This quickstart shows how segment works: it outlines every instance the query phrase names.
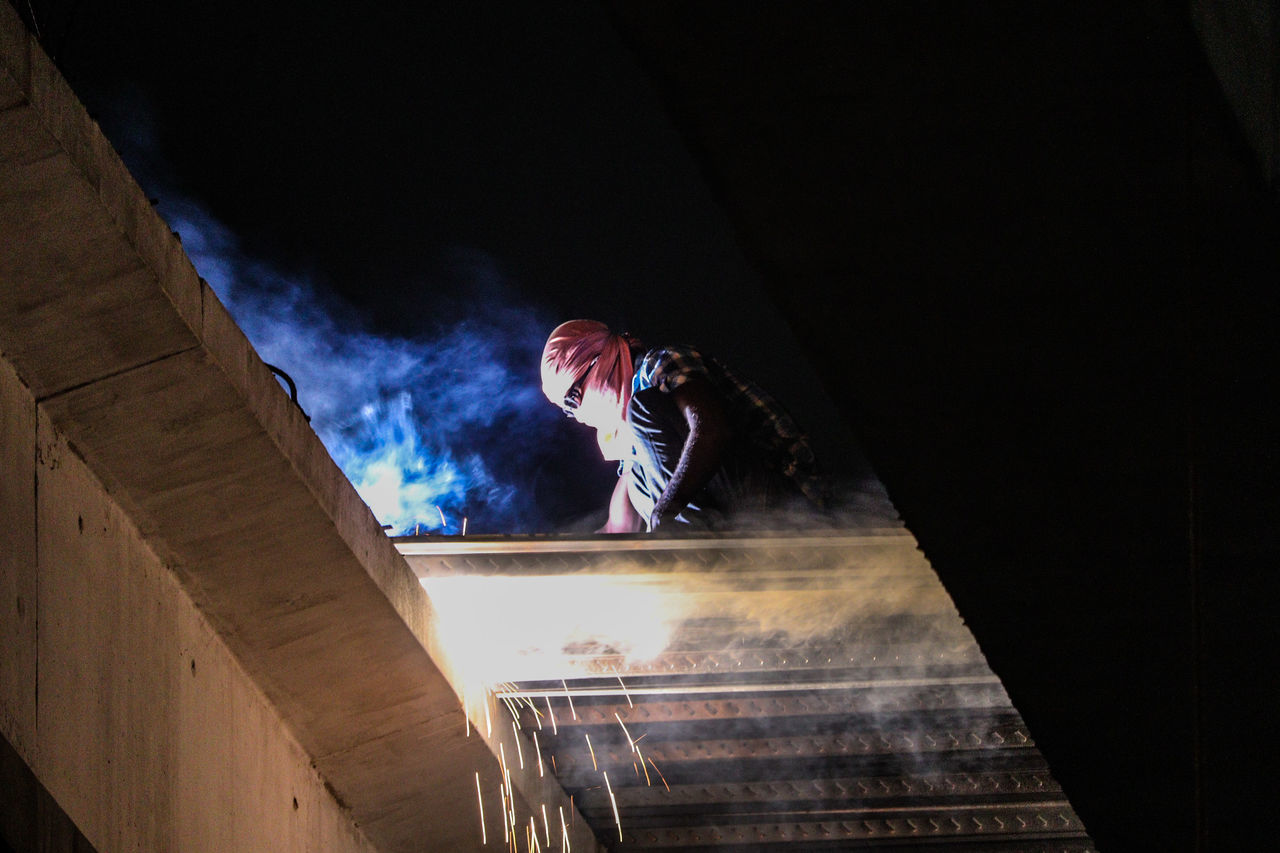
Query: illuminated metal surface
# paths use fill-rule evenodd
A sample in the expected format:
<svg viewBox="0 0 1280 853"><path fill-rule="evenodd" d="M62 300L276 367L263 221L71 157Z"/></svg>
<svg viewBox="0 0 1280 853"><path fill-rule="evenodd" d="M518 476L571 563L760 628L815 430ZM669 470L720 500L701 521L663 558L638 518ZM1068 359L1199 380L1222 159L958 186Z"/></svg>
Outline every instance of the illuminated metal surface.
<svg viewBox="0 0 1280 853"><path fill-rule="evenodd" d="M481 647L480 660L497 656L496 694L526 741L523 760L545 763L608 849L740 850L914 848L941 845L953 850L1092 851L1092 845L1018 714L908 532L891 529L833 534L661 540L644 537L421 539L397 543L443 612L477 596L477 610L461 619L474 633L448 642ZM534 612L539 630L502 623L502 614ZM657 635L662 644L638 653L637 629Z"/></svg>

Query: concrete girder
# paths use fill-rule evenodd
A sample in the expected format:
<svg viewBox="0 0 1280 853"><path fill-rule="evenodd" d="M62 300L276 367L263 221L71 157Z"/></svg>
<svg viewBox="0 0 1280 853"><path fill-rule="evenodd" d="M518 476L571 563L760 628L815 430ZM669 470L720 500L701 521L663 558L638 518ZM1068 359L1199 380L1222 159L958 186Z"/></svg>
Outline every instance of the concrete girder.
<svg viewBox="0 0 1280 853"><path fill-rule="evenodd" d="M0 5L0 350L53 423L126 512L281 716L359 829L380 849L474 849L479 847L474 776L499 777L498 761L482 737L469 737L464 711L444 666L430 601L376 521L191 262L55 68L7 5ZM540 785L535 795L570 809L561 789ZM593 849L595 841L579 818L575 849Z"/></svg>

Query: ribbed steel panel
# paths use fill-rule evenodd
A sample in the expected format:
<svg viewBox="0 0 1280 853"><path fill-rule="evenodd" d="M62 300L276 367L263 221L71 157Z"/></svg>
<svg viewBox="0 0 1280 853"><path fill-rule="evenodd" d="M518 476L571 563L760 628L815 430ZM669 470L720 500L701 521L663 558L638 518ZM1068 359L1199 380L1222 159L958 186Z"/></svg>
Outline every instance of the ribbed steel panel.
<svg viewBox="0 0 1280 853"><path fill-rule="evenodd" d="M482 578L476 592L496 601L534 589L527 584L574 578L617 581L617 591L603 601L543 603L545 619L572 622L579 614L569 608L591 606L627 612L642 598L646 616L667 623L666 647L644 656L628 652L607 635L567 638L560 648L526 648L528 664L494 690L525 746L516 757L553 773L606 848L620 850L837 850L944 846L949 850L1091 851L1089 839L1025 726L910 535L901 529L804 535L663 539L640 537L425 538L400 542L400 548L431 592L433 579Z"/></svg>

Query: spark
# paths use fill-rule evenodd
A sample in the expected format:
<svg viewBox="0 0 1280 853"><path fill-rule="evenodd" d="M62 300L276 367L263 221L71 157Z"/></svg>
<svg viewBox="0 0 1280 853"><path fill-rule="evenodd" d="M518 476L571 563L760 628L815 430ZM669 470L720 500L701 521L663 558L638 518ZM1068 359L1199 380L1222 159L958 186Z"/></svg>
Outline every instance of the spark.
<svg viewBox="0 0 1280 853"><path fill-rule="evenodd" d="M645 760L638 746L635 747L636 754L640 760L640 765L644 772L646 783L646 785L651 787L651 781Z"/></svg>
<svg viewBox="0 0 1280 853"><path fill-rule="evenodd" d="M622 841L623 837L618 809L615 796L612 791L607 775L607 771L602 772L612 806L613 812L618 830L619 834L619 840Z"/></svg>
<svg viewBox="0 0 1280 853"><path fill-rule="evenodd" d="M512 793L512 798L511 803L513 827L514 827L514 789L512 786L509 768L506 761L504 744L500 743L500 760L504 781L507 787Z"/></svg>
<svg viewBox="0 0 1280 853"><path fill-rule="evenodd" d="M569 841L568 828L565 820L563 806L558 806L562 835L562 853L568 853L569 849Z"/></svg>
<svg viewBox="0 0 1280 853"><path fill-rule="evenodd" d="M636 751L636 747L635 742L630 735L628 730L621 718L619 714L616 711L614 714L628 740L630 747L633 752Z"/></svg>
<svg viewBox="0 0 1280 853"><path fill-rule="evenodd" d="M508 790L510 795L507 800L508 810L508 815L510 820L512 843L514 846L517 840L516 831L515 800L514 795L514 790L510 787L510 783L508 780Z"/></svg>
<svg viewBox="0 0 1280 853"><path fill-rule="evenodd" d="M577 721L576 711L573 704L572 698L568 690L566 681L562 678L562 684L564 688L565 695L568 700L569 706L571 710L573 720Z"/></svg>
<svg viewBox="0 0 1280 853"><path fill-rule="evenodd" d="M617 675L617 680L618 680L624 694L624 696L627 700L630 707L634 709L634 705L631 699L621 676Z"/></svg>
<svg viewBox="0 0 1280 853"><path fill-rule="evenodd" d="M462 698L462 703L464 712L466 737L470 737L471 732L470 715L470 708L468 703L466 691L464 690Z"/></svg>
<svg viewBox="0 0 1280 853"><path fill-rule="evenodd" d="M590 752L593 765L593 769L598 770L598 766L596 761L596 757L593 749L588 735L584 733L584 737Z"/></svg>
<svg viewBox="0 0 1280 853"><path fill-rule="evenodd" d="M544 769L541 755L539 742L537 736L537 732L533 732L533 737L537 758L538 769L540 777L544 777Z"/></svg>
<svg viewBox="0 0 1280 853"><path fill-rule="evenodd" d="M492 738L492 725L490 709L490 702L488 696L484 703L487 737Z"/></svg>
<svg viewBox="0 0 1280 853"><path fill-rule="evenodd" d="M485 825L483 803L480 780L478 770L475 775L478 801L479 805L479 811L480 823L482 831L482 845L487 845L487 835Z"/></svg>
<svg viewBox="0 0 1280 853"><path fill-rule="evenodd" d="M667 791L670 792L670 788L664 776L661 771L653 761L652 758L648 759L648 760L653 769L657 772Z"/></svg>
<svg viewBox="0 0 1280 853"><path fill-rule="evenodd" d="M531 814L530 819L530 832L531 844L528 845L531 850L540 850L541 846L538 841L538 837L536 831L536 826L535 819Z"/></svg>
<svg viewBox="0 0 1280 853"><path fill-rule="evenodd" d="M544 824L544 828L546 844L549 849L551 843L549 825L546 808L546 804L542 802L541 807Z"/></svg>
<svg viewBox="0 0 1280 853"><path fill-rule="evenodd" d="M513 700L507 695L503 694L501 697L503 702L513 717L514 725L521 728L520 724L518 709Z"/></svg>
<svg viewBox="0 0 1280 853"><path fill-rule="evenodd" d="M545 697L548 710L553 729L553 735L558 735L558 729L551 704L549 695Z"/></svg>
<svg viewBox="0 0 1280 853"><path fill-rule="evenodd" d="M500 797L503 816L504 844L509 844L509 839L507 817L507 810L505 790L505 786L501 784L499 786Z"/></svg>
<svg viewBox="0 0 1280 853"><path fill-rule="evenodd" d="M442 508L438 505L436 505L442 524L442 528L447 528L447 522L444 514Z"/></svg>
<svg viewBox="0 0 1280 853"><path fill-rule="evenodd" d="M512 722L513 735L517 748L519 764L520 770L524 769L523 757L520 737L515 722Z"/></svg>
<svg viewBox="0 0 1280 853"><path fill-rule="evenodd" d="M468 519L464 516L462 527L462 535L465 536L467 532Z"/></svg>

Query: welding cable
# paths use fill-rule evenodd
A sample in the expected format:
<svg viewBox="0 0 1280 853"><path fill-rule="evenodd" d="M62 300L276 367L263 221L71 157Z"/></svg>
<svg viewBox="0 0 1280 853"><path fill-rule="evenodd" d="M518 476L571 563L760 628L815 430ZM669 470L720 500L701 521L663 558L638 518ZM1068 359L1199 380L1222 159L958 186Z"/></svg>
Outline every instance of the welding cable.
<svg viewBox="0 0 1280 853"><path fill-rule="evenodd" d="M274 374L284 380L288 387L290 399L302 414L307 423L311 421L310 417L301 406L298 400L296 384L290 375L282 369L274 365L264 362L265 366Z"/></svg>

